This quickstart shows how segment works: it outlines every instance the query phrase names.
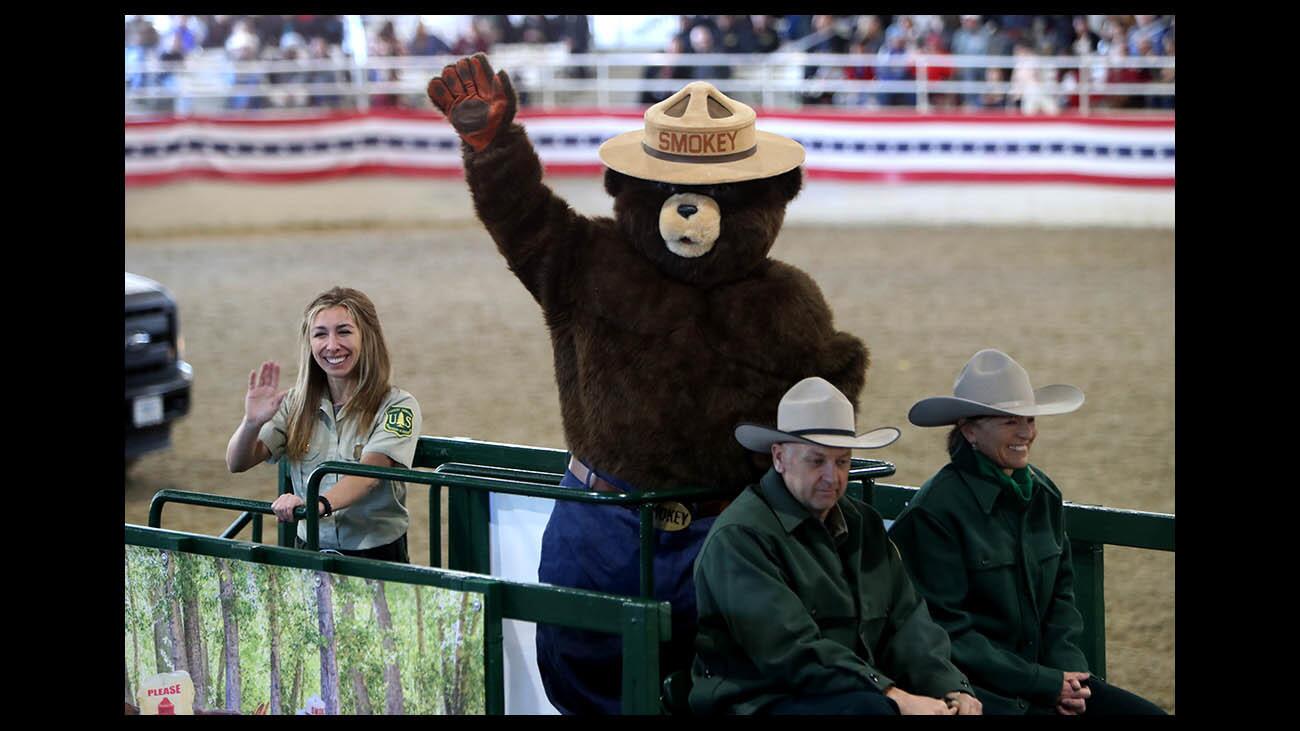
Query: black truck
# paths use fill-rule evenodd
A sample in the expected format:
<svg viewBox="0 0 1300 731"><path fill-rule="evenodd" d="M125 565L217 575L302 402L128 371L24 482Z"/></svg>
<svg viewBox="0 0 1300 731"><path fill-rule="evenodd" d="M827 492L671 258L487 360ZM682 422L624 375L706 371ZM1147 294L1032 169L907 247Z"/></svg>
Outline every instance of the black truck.
<svg viewBox="0 0 1300 731"><path fill-rule="evenodd" d="M171 424L189 412L193 376L190 364L183 360L183 341L180 335L176 302L169 292L156 281L130 273L125 273L125 460L127 469L143 454L170 446Z"/></svg>

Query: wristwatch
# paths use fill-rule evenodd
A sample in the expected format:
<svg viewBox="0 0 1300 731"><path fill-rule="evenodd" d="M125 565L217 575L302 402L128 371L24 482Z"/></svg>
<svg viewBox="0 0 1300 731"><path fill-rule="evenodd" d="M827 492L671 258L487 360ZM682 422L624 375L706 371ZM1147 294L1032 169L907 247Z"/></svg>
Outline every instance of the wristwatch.
<svg viewBox="0 0 1300 731"><path fill-rule="evenodd" d="M318 495L319 502L323 504L325 509L320 515L320 517L327 517L331 515L333 511L330 503L324 495Z"/></svg>

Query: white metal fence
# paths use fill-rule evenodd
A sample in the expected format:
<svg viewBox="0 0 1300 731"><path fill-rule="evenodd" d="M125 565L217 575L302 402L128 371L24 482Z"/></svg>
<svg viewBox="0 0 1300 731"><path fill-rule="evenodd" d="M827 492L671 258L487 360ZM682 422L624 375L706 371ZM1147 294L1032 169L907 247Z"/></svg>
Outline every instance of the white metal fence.
<svg viewBox="0 0 1300 731"><path fill-rule="evenodd" d="M755 54L569 53L563 44L527 45L497 45L489 56L495 68L507 70L524 105L542 107L645 108L644 93L663 99L694 78L713 81L725 94L763 108L834 108L848 110L913 110L926 113L951 106L972 107L972 99L1039 113L1056 113L1075 97L1080 114L1122 114L1137 109L1172 109L1175 89L1172 79L1174 57L904 55L789 53ZM125 112L128 119L141 116L240 113L249 112L261 115L298 114L318 108L370 109L378 106L429 109L424 86L455 56L373 57L360 64L348 59L233 62L218 50L176 62L128 61L125 66ZM686 67L685 78L658 78L646 69ZM1146 73L1152 81L1115 83L1116 72ZM930 80L930 69L952 69L948 80ZM854 78L869 68L877 78ZM696 71L726 69L723 75ZM881 75L913 78L882 79Z"/></svg>

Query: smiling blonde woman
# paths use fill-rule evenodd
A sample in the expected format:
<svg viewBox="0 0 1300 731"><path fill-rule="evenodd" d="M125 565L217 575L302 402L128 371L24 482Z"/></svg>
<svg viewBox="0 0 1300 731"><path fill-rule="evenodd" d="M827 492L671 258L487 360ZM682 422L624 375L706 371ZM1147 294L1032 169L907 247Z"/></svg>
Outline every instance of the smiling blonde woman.
<svg viewBox="0 0 1300 731"><path fill-rule="evenodd" d="M300 325L301 346L297 381L292 389L279 391L280 364L269 360L250 373L243 419L228 443L226 461L231 473L243 472L260 463L288 458L294 491L277 497L271 506L280 522L292 522L294 509L304 504L307 481L312 471L324 461L340 461L382 467L411 467L422 425L422 412L414 396L390 384L391 363L376 309L366 294L354 289L336 287L317 296L306 309ZM406 537L410 517L405 505L406 485L400 482L352 476L329 475L321 483L318 503L320 548L356 556L409 563ZM305 547L305 522L298 525L298 547Z"/></svg>

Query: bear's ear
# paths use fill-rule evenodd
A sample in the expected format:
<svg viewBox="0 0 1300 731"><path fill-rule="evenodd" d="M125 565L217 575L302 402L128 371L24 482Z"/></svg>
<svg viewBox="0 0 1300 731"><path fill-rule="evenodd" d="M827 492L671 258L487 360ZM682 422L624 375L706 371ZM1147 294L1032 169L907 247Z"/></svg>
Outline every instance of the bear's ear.
<svg viewBox="0 0 1300 731"><path fill-rule="evenodd" d="M623 189L624 185L628 182L628 177L610 168L606 168L604 179L604 189L610 196L616 198Z"/></svg>
<svg viewBox="0 0 1300 731"><path fill-rule="evenodd" d="M782 201L787 203L794 199L800 191L802 186L802 167L797 167L771 179L772 190Z"/></svg>

